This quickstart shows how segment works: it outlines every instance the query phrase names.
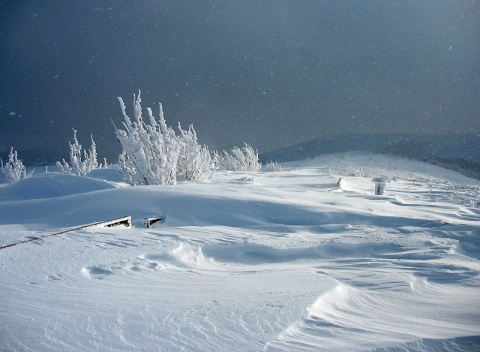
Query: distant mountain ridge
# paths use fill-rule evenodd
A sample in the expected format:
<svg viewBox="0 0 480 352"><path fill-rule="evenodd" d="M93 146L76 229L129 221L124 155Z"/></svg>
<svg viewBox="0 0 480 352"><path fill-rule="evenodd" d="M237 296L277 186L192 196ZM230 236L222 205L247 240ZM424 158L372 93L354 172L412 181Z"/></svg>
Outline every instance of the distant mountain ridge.
<svg viewBox="0 0 480 352"><path fill-rule="evenodd" d="M437 135L393 134L384 135L370 134L347 134L343 135L337 135L320 138L261 154L259 159L263 164L270 161L283 162L294 161L311 158L324 154L339 153L361 151L399 156L427 162L458 171L466 175L480 179L480 134L461 134Z"/></svg>

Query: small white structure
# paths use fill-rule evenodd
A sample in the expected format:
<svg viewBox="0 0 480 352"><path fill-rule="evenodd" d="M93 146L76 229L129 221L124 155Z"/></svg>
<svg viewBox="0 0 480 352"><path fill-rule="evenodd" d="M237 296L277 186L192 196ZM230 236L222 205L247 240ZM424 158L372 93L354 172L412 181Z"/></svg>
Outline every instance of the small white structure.
<svg viewBox="0 0 480 352"><path fill-rule="evenodd" d="M375 195L383 195L387 181L386 179L382 177L383 178L377 178L373 179L373 181L375 184Z"/></svg>

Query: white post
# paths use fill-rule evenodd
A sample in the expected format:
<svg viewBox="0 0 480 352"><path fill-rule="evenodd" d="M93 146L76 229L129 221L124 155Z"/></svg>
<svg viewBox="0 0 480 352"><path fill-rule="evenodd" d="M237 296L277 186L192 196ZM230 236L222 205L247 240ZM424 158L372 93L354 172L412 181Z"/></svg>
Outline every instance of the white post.
<svg viewBox="0 0 480 352"><path fill-rule="evenodd" d="M383 195L384 193L385 188L386 184L386 179L384 178L377 178L372 181L375 183L375 195Z"/></svg>

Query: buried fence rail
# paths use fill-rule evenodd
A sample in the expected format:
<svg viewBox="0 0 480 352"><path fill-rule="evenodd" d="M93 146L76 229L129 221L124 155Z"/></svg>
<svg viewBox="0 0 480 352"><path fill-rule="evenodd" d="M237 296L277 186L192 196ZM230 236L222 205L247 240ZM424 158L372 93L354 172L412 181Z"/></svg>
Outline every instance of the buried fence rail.
<svg viewBox="0 0 480 352"><path fill-rule="evenodd" d="M147 228L151 228L153 224L158 223L162 224L165 220L165 217L163 216L155 216L157 217L153 217L145 218L144 220L144 224L146 227Z"/></svg>
<svg viewBox="0 0 480 352"><path fill-rule="evenodd" d="M66 233L90 227L97 226L112 227L121 225L127 227L132 227L131 220L131 216L126 216L119 218L91 223L64 230L51 234L39 237L32 237L25 240L20 241L0 246L0 250L15 246L19 244L29 243L30 242L48 237L62 235Z"/></svg>

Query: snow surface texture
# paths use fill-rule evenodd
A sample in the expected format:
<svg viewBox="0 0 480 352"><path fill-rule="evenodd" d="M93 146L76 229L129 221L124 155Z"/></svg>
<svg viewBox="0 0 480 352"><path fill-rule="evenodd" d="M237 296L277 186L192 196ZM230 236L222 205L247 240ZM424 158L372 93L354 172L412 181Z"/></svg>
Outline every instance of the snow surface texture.
<svg viewBox="0 0 480 352"><path fill-rule="evenodd" d="M480 237L479 181L438 167L417 162L366 154L324 156L313 160L282 165L282 171L265 173L215 173L210 181L165 186L124 187L111 172L97 172L86 178L51 173L39 174L12 186L0 185L0 245L39 237L33 241L0 250L0 349L7 351L419 351L474 351L480 348ZM56 236L48 236L70 227L127 215L132 216L135 228L112 228L92 227ZM388 180L384 195L374 195L373 178L384 177ZM167 219L147 230L143 224L144 218L159 215Z"/></svg>

